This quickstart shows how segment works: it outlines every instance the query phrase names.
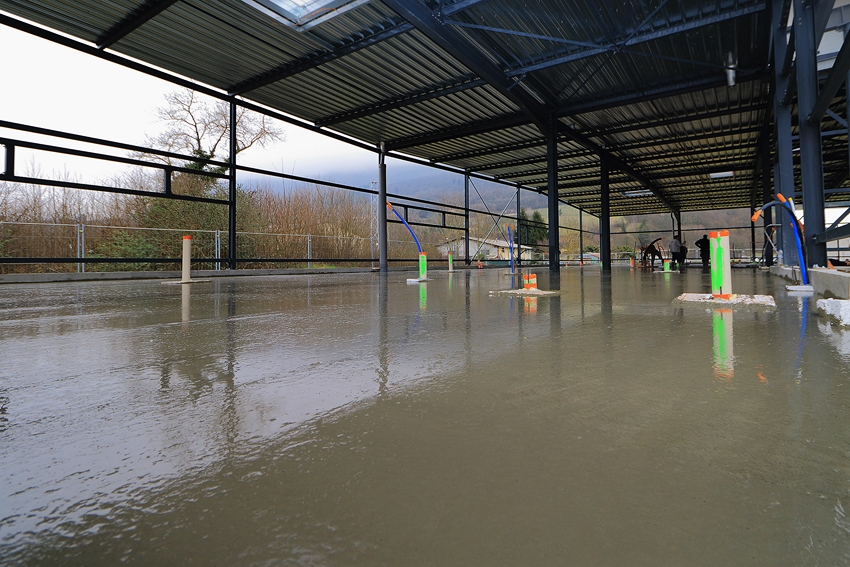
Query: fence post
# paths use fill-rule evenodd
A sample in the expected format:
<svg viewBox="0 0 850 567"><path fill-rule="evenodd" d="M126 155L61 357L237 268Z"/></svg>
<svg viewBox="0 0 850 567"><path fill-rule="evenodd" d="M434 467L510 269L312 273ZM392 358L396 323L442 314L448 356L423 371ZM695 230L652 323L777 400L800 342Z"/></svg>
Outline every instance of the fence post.
<svg viewBox="0 0 850 567"><path fill-rule="evenodd" d="M220 229L216 229L215 234L215 244L214 242L215 249L215 255L216 259L215 268L216 271L220 271L221 244L220 233Z"/></svg>
<svg viewBox="0 0 850 567"><path fill-rule="evenodd" d="M80 243L81 237L81 225L77 223L76 228L76 256L78 259L80 258L81 242ZM81 262L77 262L77 273L81 273Z"/></svg>
<svg viewBox="0 0 850 567"><path fill-rule="evenodd" d="M5 149L5 157L4 176L11 177L15 175L14 164L15 166L15 146L10 142L4 145Z"/></svg>
<svg viewBox="0 0 850 567"><path fill-rule="evenodd" d="M80 258L85 259L85 224L81 224L80 227L80 236L79 234L80 242ZM85 262L80 262L82 273L85 273Z"/></svg>
<svg viewBox="0 0 850 567"><path fill-rule="evenodd" d="M182 274L181 283L190 283L191 279L191 255L192 239L191 235L183 235L182 258Z"/></svg>
<svg viewBox="0 0 850 567"><path fill-rule="evenodd" d="M308 263L308 269L312 269L312 235L308 235L308 247L307 251Z"/></svg>

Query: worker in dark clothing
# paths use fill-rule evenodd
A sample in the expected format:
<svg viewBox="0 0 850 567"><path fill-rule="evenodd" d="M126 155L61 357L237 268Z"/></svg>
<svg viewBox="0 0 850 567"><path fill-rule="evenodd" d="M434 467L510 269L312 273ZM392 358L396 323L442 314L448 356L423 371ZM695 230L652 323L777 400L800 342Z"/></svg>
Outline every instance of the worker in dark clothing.
<svg viewBox="0 0 850 567"><path fill-rule="evenodd" d="M694 243L699 248L699 252L703 267L705 269L709 268L710 246L710 241L705 233L702 238Z"/></svg>

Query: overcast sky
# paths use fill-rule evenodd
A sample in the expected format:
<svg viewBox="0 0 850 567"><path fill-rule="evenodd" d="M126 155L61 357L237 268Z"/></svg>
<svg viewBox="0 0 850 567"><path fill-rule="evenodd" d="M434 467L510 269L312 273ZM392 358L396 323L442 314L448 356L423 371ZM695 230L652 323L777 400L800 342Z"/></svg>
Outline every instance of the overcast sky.
<svg viewBox="0 0 850 567"><path fill-rule="evenodd" d="M5 54L2 65L4 87L0 91L0 119L134 144L142 144L146 134L155 135L162 127L156 120L155 109L164 104L164 94L177 88L171 84L7 27L0 26L0 52ZM287 141L269 150L251 148L243 155L245 164L305 176L323 178L356 175L369 177L372 170L376 170L377 158L375 154L290 125L283 125ZM115 168L108 165L88 162L85 168L93 174L107 174ZM66 158L38 160L52 170L72 162ZM369 179L345 179L350 184L368 185ZM30 156L21 156L20 149L17 164L31 162ZM20 134L0 129L0 133L13 137L27 137Z"/></svg>
<svg viewBox="0 0 850 567"><path fill-rule="evenodd" d="M179 88L172 84L31 35L0 25L0 52L6 54L2 61L3 86L0 90L0 119L8 121L138 145L142 145L146 135L154 136L163 129L156 116L156 108L164 105L164 94ZM377 154L283 123L287 141L269 149L253 148L240 155L240 164L366 188L377 178ZM42 176L51 177L63 171L74 181L99 184L120 174L127 167L105 162L31 151L18 148L16 155L16 172L26 175L38 171ZM462 176L391 159L388 163L388 189L390 193L413 194L422 187L462 194ZM513 198L514 188L479 180L474 182L476 190L487 190L487 199L498 211ZM92 151L107 152L103 148L31 135L0 128L0 135ZM526 193L522 200L526 207L542 206L539 196ZM126 156L127 152L115 149L117 155Z"/></svg>

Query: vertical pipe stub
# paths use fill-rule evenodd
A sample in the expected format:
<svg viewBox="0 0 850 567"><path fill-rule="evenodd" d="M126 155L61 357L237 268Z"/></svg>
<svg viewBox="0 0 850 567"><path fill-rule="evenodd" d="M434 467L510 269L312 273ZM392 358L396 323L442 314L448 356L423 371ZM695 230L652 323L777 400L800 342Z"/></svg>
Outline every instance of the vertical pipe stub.
<svg viewBox="0 0 850 567"><path fill-rule="evenodd" d="M189 283L191 279L190 268L191 270L191 255L192 237L189 235L184 235L183 238L182 265L182 274L181 283Z"/></svg>
<svg viewBox="0 0 850 567"><path fill-rule="evenodd" d="M731 288L731 264L729 242L729 234L728 230L709 232L710 250L711 276L712 295L716 298L725 299L730 299L732 295Z"/></svg>
<svg viewBox="0 0 850 567"><path fill-rule="evenodd" d="M421 252L419 255L419 278L422 282L427 279L427 257L425 252Z"/></svg>
<svg viewBox="0 0 850 567"><path fill-rule="evenodd" d="M453 272L453 255L450 251L448 254L448 270L449 272Z"/></svg>

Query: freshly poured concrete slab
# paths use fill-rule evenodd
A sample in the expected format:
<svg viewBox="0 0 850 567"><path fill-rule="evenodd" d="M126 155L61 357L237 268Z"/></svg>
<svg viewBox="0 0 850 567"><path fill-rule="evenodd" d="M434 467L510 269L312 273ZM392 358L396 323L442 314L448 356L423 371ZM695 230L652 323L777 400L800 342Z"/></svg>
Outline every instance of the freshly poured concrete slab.
<svg viewBox="0 0 850 567"><path fill-rule="evenodd" d="M565 555L578 565L738 565L751 563L785 565L800 557L820 565L843 565L850 547L841 527L848 504L846 456L850 403L845 371L850 333L811 315L807 303L788 297L782 280L761 274L733 273L733 289L743 294L771 294L783 317L765 317L739 306L711 315L711 304L670 304L684 290L707 291L701 272L666 279L615 268L611 274L565 267L556 280L545 270L537 275L543 290L565 290L533 311L518 301L486 301L491 290L514 287L498 270L471 270L421 286L405 286L409 272L216 278L204 286L163 286L151 281L105 281L0 287L0 352L4 353L0 398L3 521L0 525L2 565L66 565L167 564L188 556L194 564L420 565L424 556L434 565L550 565Z"/></svg>
<svg viewBox="0 0 850 567"><path fill-rule="evenodd" d="M768 295L746 295L734 294L728 299L716 298L711 294L684 293L676 298L673 302L708 304L715 306L754 306L775 308L776 306L773 296Z"/></svg>

